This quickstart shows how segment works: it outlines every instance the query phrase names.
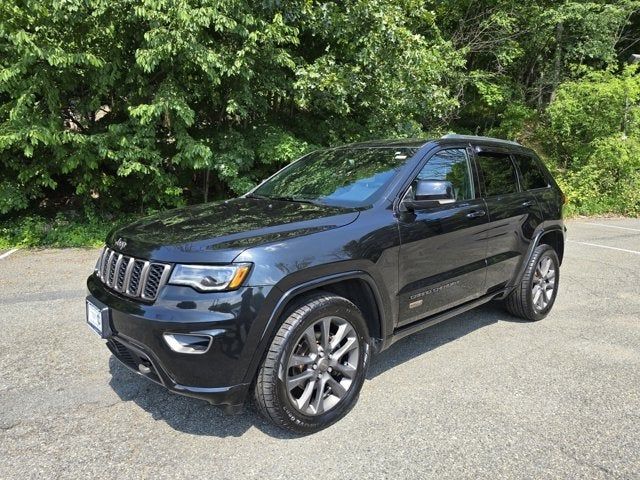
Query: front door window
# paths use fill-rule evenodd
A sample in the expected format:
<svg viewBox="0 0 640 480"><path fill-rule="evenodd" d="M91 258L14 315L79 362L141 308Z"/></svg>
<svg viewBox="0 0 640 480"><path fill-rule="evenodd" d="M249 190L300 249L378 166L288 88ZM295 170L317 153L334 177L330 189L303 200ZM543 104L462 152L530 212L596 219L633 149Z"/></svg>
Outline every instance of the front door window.
<svg viewBox="0 0 640 480"><path fill-rule="evenodd" d="M427 180L450 181L453 187L456 201L467 200L474 198L474 192L472 178L470 173L469 162L465 149L447 149L439 152L433 155L417 176L417 180Z"/></svg>

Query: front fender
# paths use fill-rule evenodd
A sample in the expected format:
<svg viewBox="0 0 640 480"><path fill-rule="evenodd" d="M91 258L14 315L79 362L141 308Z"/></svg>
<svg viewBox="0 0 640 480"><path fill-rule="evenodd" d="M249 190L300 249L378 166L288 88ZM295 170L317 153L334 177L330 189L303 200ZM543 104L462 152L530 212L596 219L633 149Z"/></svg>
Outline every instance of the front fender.
<svg viewBox="0 0 640 480"><path fill-rule="evenodd" d="M278 295L273 309L262 329L256 350L247 370L245 379L247 383L252 382L268 348L280 325L282 316L293 301L308 292L346 280L351 280L355 279L365 281L371 289L374 297L380 321L380 330L384 339L391 336L393 329L393 320L392 305L386 292L380 291L385 287L378 284L370 272L355 269L330 273L323 275L313 275L314 272L303 271L297 272L282 280L272 291L271 295ZM298 277L302 275L306 276L306 280L301 282ZM268 304L273 305L274 299L269 299Z"/></svg>

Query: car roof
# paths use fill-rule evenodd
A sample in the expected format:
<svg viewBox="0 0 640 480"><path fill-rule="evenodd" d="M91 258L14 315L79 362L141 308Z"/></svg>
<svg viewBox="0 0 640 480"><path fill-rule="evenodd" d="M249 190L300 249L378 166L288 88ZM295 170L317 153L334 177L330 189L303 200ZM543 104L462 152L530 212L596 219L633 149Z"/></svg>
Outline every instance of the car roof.
<svg viewBox="0 0 640 480"><path fill-rule="evenodd" d="M508 140L501 139L493 137L480 136L470 135L446 134L437 140L444 141L448 140L457 141L463 141L476 143L483 144L498 144L508 146L514 146L521 147L522 145L517 142Z"/></svg>
<svg viewBox="0 0 640 480"><path fill-rule="evenodd" d="M374 148L395 147L399 147L420 148L430 141L430 139L383 139L379 140L373 140L369 141L352 143L338 147L336 148Z"/></svg>
<svg viewBox="0 0 640 480"><path fill-rule="evenodd" d="M526 149L522 145L514 141L507 140L490 137L469 135L447 134L439 138L432 138L418 139L414 138L402 139L376 140L349 144L337 148L373 148L396 147L420 148L432 142L440 144L467 142L476 144L508 147L520 149Z"/></svg>

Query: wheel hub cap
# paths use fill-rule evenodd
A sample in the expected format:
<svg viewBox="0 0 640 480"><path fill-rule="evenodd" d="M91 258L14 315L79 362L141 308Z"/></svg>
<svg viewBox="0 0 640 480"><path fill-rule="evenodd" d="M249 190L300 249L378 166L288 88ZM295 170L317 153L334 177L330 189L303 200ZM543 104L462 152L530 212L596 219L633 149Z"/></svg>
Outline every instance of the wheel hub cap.
<svg viewBox="0 0 640 480"><path fill-rule="evenodd" d="M543 256L538 262L534 274L532 290L532 299L534 307L538 312L543 311L552 301L556 286L556 271L555 266L552 260L549 256Z"/></svg>
<svg viewBox="0 0 640 480"><path fill-rule="evenodd" d="M326 372L329 366L329 362L324 358L322 358L318 363L318 371L322 373Z"/></svg>
<svg viewBox="0 0 640 480"><path fill-rule="evenodd" d="M347 394L355 379L359 360L360 348L355 329L348 321L340 317L331 316L320 319L306 329L297 340L287 362L286 377L286 387L289 399L295 408L303 414L313 416L322 414L338 405Z"/></svg>

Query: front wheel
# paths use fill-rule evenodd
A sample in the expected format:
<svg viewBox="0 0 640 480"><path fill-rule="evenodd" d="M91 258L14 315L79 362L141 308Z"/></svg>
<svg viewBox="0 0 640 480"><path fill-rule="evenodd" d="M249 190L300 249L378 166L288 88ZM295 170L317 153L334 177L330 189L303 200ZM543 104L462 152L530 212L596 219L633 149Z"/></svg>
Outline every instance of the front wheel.
<svg viewBox="0 0 640 480"><path fill-rule="evenodd" d="M369 359L369 340L366 324L359 309L349 300L333 294L319 294L308 298L287 317L276 334L258 374L254 392L255 401L262 414L277 425L299 433L308 434L325 428L346 415L356 402L365 377Z"/></svg>
<svg viewBox="0 0 640 480"><path fill-rule="evenodd" d="M536 247L523 275L521 282L509 295L505 300L505 306L510 313L525 320L534 321L540 320L547 316L555 301L559 283L559 262L556 252L551 246L544 244Z"/></svg>

